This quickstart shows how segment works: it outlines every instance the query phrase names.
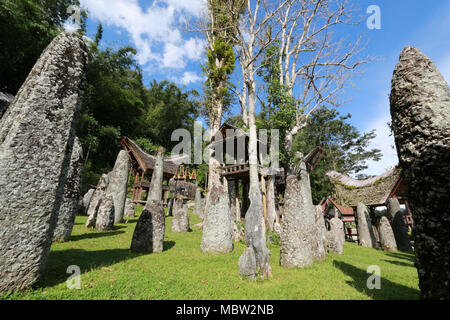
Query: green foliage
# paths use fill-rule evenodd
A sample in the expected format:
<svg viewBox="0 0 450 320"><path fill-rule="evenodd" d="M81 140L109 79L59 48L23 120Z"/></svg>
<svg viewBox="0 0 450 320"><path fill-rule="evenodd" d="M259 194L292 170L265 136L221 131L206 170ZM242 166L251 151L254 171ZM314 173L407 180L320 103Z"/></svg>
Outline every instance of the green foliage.
<svg viewBox="0 0 450 320"><path fill-rule="evenodd" d="M235 243L232 253L219 255L203 254L200 248L202 231L194 225L202 221L196 216L191 214L190 219L193 231L188 233L174 233L167 227L164 242L164 252L155 254L141 254L130 251L130 244L138 218L126 218L129 223L116 225L112 231L100 232L84 228L86 217L77 217L70 243L53 243L45 271L36 285L22 292L0 297L1 300L10 299L36 300L41 299L59 300L63 299L148 300L183 300L187 299L200 300L242 300L291 300L326 299L351 300L420 299L417 270L414 266L414 254L391 253L346 243L343 255L329 254L326 260L304 269L288 269L280 266L280 247L268 244L273 278L268 280L243 281L238 272L237 264L240 256L247 246L243 243ZM374 264L382 269L381 290L368 290L366 284L368 276L367 267ZM81 270L81 290L71 290L67 288L66 283L68 277L67 270L68 265L78 265ZM135 212L139 216L143 208L138 206ZM170 226L172 218L168 217L165 225Z"/></svg>
<svg viewBox="0 0 450 320"><path fill-rule="evenodd" d="M71 5L79 4L77 0L1 0L0 6L0 90L14 94L16 94L42 52L57 34L62 31L62 25L67 20L70 15L66 9Z"/></svg>
<svg viewBox="0 0 450 320"><path fill-rule="evenodd" d="M361 171L367 168L366 161L371 160L379 161L381 157L381 151L377 149L368 149L370 142L375 136L374 131L361 134L356 128L347 122L351 115L342 116L334 109L328 109L323 107L316 110L311 116L308 124L295 138L293 144L293 152L301 152L305 155L317 146L321 146L325 152L324 156L310 176L313 199L315 203L319 202L322 198L327 197L332 194L331 186L326 175L327 171L334 170L346 174L357 174Z"/></svg>

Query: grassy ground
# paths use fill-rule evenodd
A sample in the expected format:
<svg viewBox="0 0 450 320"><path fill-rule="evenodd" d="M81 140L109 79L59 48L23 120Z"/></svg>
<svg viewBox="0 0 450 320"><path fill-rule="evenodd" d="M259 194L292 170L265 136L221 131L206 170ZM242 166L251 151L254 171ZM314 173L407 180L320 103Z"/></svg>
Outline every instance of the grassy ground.
<svg viewBox="0 0 450 320"><path fill-rule="evenodd" d="M151 300L186 299L192 300L201 299L301 299L419 299L417 272L413 264L413 255L402 253L390 253L361 247L347 242L343 255L329 254L325 261L308 268L291 270L285 269L279 266L280 246L270 245L273 279L253 282L240 278L237 268L238 259L245 248L244 243L236 243L232 253L221 255L203 254L200 249L201 231L193 225L201 221L191 213L191 222L192 232L185 234L177 234L170 231L171 217L166 219L165 249L163 253L155 254L138 254L129 250L133 233L137 218L131 219L125 224L117 225L114 230L107 232L100 232L85 229L84 224L87 217L77 217L70 243L53 243L45 273L33 287L27 291L6 296L0 296L0 299L147 299ZM365 284L369 275L366 271L369 265L378 265L381 270L381 290L368 290ZM66 281L69 276L66 272L69 265L78 265L81 270L81 290L69 290L66 285Z"/></svg>

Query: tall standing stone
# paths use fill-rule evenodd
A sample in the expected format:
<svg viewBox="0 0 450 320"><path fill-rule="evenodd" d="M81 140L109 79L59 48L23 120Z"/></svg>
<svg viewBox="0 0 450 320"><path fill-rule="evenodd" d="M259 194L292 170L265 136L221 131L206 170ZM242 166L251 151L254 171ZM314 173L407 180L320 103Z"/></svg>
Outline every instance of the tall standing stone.
<svg viewBox="0 0 450 320"><path fill-rule="evenodd" d="M85 215L87 215L87 211L88 211L91 200L95 190L94 188L90 188L83 197L80 210L80 214Z"/></svg>
<svg viewBox="0 0 450 320"><path fill-rule="evenodd" d="M359 242L361 246L373 248L376 246L376 241L375 236L373 233L372 225L370 217L369 209L362 203L358 203L357 208L357 216L356 214L357 222L357 227Z"/></svg>
<svg viewBox="0 0 450 320"><path fill-rule="evenodd" d="M327 239L329 251L332 253L343 254L344 247L345 243L345 239L344 224L342 220L338 218L338 213L336 212L334 217L329 221L330 229L327 234Z"/></svg>
<svg viewBox="0 0 450 320"><path fill-rule="evenodd" d="M146 253L159 252L163 252L163 244L165 232L165 215L163 205L161 200L162 196L163 170L163 150L159 150L155 163L151 182L150 193L148 200L135 228L131 245L131 250Z"/></svg>
<svg viewBox="0 0 450 320"><path fill-rule="evenodd" d="M96 219L98 210L101 202L102 200L106 195L106 190L109 182L109 178L107 174L103 174L100 178L95 190L92 196L87 212L88 218L86 224L86 228L89 228L95 226Z"/></svg>
<svg viewBox="0 0 450 320"><path fill-rule="evenodd" d="M112 196L114 201L115 215L114 223L122 223L124 214L125 205L128 183L129 172L130 168L130 162L128 154L125 150L120 151L116 160L115 165L111 173L108 187L106 193Z"/></svg>
<svg viewBox="0 0 450 320"><path fill-rule="evenodd" d="M190 228L189 219L188 209L187 205L183 199L174 199L173 212L173 217L171 227L172 232L180 233L189 232Z"/></svg>
<svg viewBox="0 0 450 320"><path fill-rule="evenodd" d="M210 191L210 198L208 214L204 221L202 236L201 248L203 252L220 253L224 253L231 252L233 248L233 229L229 195L222 186L214 186Z"/></svg>
<svg viewBox="0 0 450 320"><path fill-rule="evenodd" d="M15 99L0 121L0 293L21 290L34 283L45 267L53 237L53 233L63 197L75 135L75 129L80 107L81 94L87 59L86 47L82 39L73 33L63 32L56 37L43 52L20 89Z"/></svg>
<svg viewBox="0 0 450 320"><path fill-rule="evenodd" d="M96 231L105 231L112 230L114 225L115 210L114 209L114 201L112 195L105 195L101 200L99 206L96 219Z"/></svg>
<svg viewBox="0 0 450 320"><path fill-rule="evenodd" d="M204 210L202 198L200 188L197 187L195 197L195 204L194 211L195 213L199 218L203 218L203 210Z"/></svg>
<svg viewBox="0 0 450 320"><path fill-rule="evenodd" d="M315 261L322 261L326 259L327 253L327 242L326 229L324 217L321 205L315 207L315 220L316 230L313 236L315 243L313 243L313 257Z"/></svg>
<svg viewBox="0 0 450 320"><path fill-rule="evenodd" d="M379 222L378 229L380 240L380 244L382 249L386 251L397 251L397 247L393 231L388 219L384 216L382 216Z"/></svg>
<svg viewBox="0 0 450 320"><path fill-rule="evenodd" d="M281 235L281 250L280 263L283 267L292 268L303 268L312 265L315 257L313 250L318 250L316 234L317 230L315 218L315 209L313 205L308 170L301 154L297 155L300 160L298 167L296 169L296 174L289 175L286 180L285 200L283 220L283 229Z"/></svg>
<svg viewBox="0 0 450 320"><path fill-rule="evenodd" d="M126 200L125 207L125 217L132 218L136 217L135 216L135 207L132 201L130 201L132 200L127 198Z"/></svg>
<svg viewBox="0 0 450 320"><path fill-rule="evenodd" d="M413 240L422 298L429 299L450 298L450 232L450 90L449 86L433 62L416 48L406 47L401 54L393 75L390 99L393 130L400 164L407 188L408 201L414 221Z"/></svg>
<svg viewBox="0 0 450 320"><path fill-rule="evenodd" d="M54 241L59 241L64 242L69 240L71 235L76 215L79 210L79 200L81 189L81 178L83 167L83 153L81 144L76 137L73 149L70 164L67 180L64 189L64 194L53 238Z"/></svg>
<svg viewBox="0 0 450 320"><path fill-rule="evenodd" d="M396 242L398 250L405 252L412 252L412 248L410 239L408 233L408 229L405 222L404 217L403 211L401 209L398 199L394 198L390 198L388 201L388 212L391 218L392 224L392 228Z"/></svg>

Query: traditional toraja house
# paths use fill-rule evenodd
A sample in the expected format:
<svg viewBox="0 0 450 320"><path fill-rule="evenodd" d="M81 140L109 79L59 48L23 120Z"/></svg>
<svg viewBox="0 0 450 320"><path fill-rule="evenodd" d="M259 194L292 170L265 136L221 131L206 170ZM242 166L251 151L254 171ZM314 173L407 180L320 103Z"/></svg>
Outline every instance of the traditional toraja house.
<svg viewBox="0 0 450 320"><path fill-rule="evenodd" d="M233 181L236 185L237 191L239 183L242 184L242 204L241 213L244 217L248 207L249 178L250 172L248 149L249 134L243 130L227 123L224 123L219 130L219 134L214 137L208 148L215 150L215 156L219 159L223 159L221 169L221 176L228 182ZM283 168L274 168L263 165L266 157L271 155L266 141L258 140L258 170L261 183L263 202L265 214L268 209L267 196L269 179L274 179L275 191L274 197L276 210L280 214L279 204L281 204L277 194L282 190L285 183L285 176ZM309 173L311 173L323 156L324 152L321 147L317 147L305 157L305 159Z"/></svg>
<svg viewBox="0 0 450 320"><path fill-rule="evenodd" d="M147 200L142 198L145 191L147 195L149 194L150 182L152 176L155 163L156 157L147 153L138 146L136 142L126 137L120 142L130 156L132 169L135 176L135 180L132 198L132 202L136 204L145 204ZM186 168L181 164L188 162L190 155L176 155L164 159L163 166L163 203L167 204L168 195L170 186L175 184L175 188L187 197L192 198L195 196L195 188L192 192L192 183L188 182L196 179L196 175L195 171L191 173L190 168Z"/></svg>
<svg viewBox="0 0 450 320"><path fill-rule="evenodd" d="M331 203L341 214L346 222L356 222L355 215L358 203L364 203L374 214L374 210L378 207L386 207L389 198L397 198L401 204L405 205L407 213L405 216L405 222L411 229L413 226L413 222L406 195L406 187L401 176L400 168L396 167L381 175L364 180L358 180L334 171L326 172L333 186L333 197L321 205L328 207Z"/></svg>

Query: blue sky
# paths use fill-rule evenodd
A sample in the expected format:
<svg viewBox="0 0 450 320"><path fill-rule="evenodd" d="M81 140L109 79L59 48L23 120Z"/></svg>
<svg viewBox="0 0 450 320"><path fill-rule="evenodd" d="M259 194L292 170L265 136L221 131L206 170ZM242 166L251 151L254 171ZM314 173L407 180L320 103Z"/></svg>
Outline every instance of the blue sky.
<svg viewBox="0 0 450 320"><path fill-rule="evenodd" d="M350 122L361 131L376 129L378 135L371 146L381 149L384 155L382 161L369 163L369 169L364 173L376 175L380 174L398 162L396 152L392 147L394 143L386 124L390 119L388 98L392 74L401 51L407 44L417 47L434 61L448 82L450 82L450 2L443 0L422 1L418 0L385 0L355 1L362 15L368 16L365 10L371 5L378 5L381 10L381 30L369 30L364 21L361 25L343 30L337 37L356 37L361 33L367 43L363 54L373 57L373 61L364 66L365 73L353 79L353 86L348 87L343 94L343 99L349 101L339 109L341 114L352 113ZM146 86L154 79L159 80L168 79L187 89L193 88L200 91L203 78L201 74L201 65L204 61L203 55L205 42L201 34L186 31L182 22L196 16L205 10L200 0L81 0L82 7L89 9L88 34L93 37L99 20L104 24L104 45L116 47L131 45L138 49L138 60L144 71L144 79Z"/></svg>

